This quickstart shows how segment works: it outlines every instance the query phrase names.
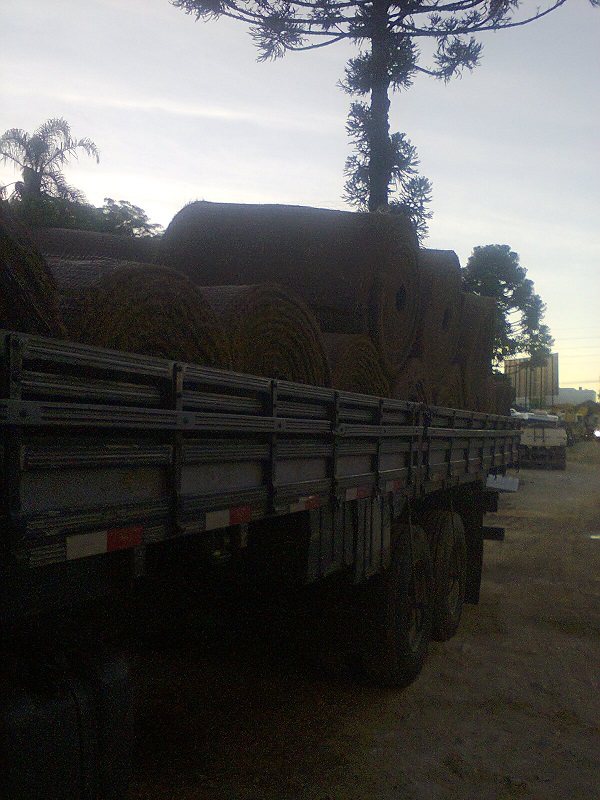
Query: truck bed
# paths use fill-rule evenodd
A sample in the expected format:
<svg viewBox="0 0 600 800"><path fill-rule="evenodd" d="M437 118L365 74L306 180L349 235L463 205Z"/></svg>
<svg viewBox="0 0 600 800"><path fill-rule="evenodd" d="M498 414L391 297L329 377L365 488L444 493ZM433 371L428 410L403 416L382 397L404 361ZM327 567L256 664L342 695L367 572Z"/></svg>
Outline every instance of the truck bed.
<svg viewBox="0 0 600 800"><path fill-rule="evenodd" d="M436 408L229 372L11 332L0 332L2 503L4 544L20 564L36 568L278 516L376 496L415 497L468 482L484 481L489 471L500 471L516 461L519 436L516 423L509 418L461 410Z"/></svg>

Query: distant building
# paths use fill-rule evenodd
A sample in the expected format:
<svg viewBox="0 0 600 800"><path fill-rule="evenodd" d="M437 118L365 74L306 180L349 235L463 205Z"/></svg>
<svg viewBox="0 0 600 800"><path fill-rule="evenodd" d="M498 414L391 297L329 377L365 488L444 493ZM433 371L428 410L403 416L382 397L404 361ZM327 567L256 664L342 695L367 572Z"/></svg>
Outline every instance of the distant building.
<svg viewBox="0 0 600 800"><path fill-rule="evenodd" d="M578 389L572 388L559 388L558 403L567 404L579 405L588 401L596 402L596 392L593 390L587 390L580 387Z"/></svg>
<svg viewBox="0 0 600 800"><path fill-rule="evenodd" d="M504 372L509 378L516 394L515 405L525 408L546 408L558 402L559 392L558 365L558 353L550 355L541 366L532 366L530 357L515 357L504 361Z"/></svg>

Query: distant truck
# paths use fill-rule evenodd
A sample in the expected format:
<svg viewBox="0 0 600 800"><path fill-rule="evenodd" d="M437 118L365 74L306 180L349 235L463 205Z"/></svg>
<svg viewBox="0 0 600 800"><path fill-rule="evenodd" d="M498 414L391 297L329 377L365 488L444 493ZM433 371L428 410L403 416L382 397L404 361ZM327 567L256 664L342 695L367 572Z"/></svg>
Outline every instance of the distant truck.
<svg viewBox="0 0 600 800"><path fill-rule="evenodd" d="M558 414L564 425L567 435L567 444L572 445L594 438L594 431L598 426L598 421L599 417L598 412L600 409L597 404L590 401L577 406L566 404L556 405L551 408L549 413L554 414Z"/></svg>
<svg viewBox="0 0 600 800"><path fill-rule="evenodd" d="M133 614L138 580L164 577L177 555L194 568L199 586L206 577L234 585L237 572L256 586L318 584L338 576L356 622L352 653L368 681L398 688L418 677L430 639L448 640L458 627L463 602L478 602L482 569L485 511L496 511L497 493L486 489L486 478L516 464L520 425L512 417L438 407L299 384L6 331L0 333L0 794L6 800L122 800L127 792L130 715L127 656L110 649L111 609L124 621Z"/></svg>
<svg viewBox="0 0 600 800"><path fill-rule="evenodd" d="M562 421L558 415L550 414L543 412L517 412L511 409L511 416L520 420L521 424L521 433L519 447L519 466L528 468L545 467L561 470L566 470L566 454L568 441L567 432Z"/></svg>

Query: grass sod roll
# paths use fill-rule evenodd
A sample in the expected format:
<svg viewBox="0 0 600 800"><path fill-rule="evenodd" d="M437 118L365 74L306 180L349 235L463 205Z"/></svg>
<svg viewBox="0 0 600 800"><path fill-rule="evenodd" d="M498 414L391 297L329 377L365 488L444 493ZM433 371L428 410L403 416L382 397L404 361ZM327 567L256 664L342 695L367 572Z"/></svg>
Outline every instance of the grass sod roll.
<svg viewBox="0 0 600 800"><path fill-rule="evenodd" d="M159 261L184 272L199 285L247 285L276 283L306 303L315 315L322 331L329 333L369 335L378 348L387 368L398 369L407 358L414 341L418 309L419 286L416 237L409 223L398 215L345 212L296 206L230 204L195 202L186 206L175 215L162 238Z"/></svg>
<svg viewBox="0 0 600 800"><path fill-rule="evenodd" d="M509 377L507 375L499 373L493 373L490 377L490 390L492 407L491 408L492 413L508 416L510 415L510 409L515 400L515 392Z"/></svg>
<svg viewBox="0 0 600 800"><path fill-rule="evenodd" d="M445 367L443 370L433 375L431 382L431 403L437 406L461 409L465 408L465 404L463 384L461 367L459 363L454 362Z"/></svg>
<svg viewBox="0 0 600 800"><path fill-rule="evenodd" d="M138 237L105 233L93 231L57 228L37 228L32 231L32 236L38 248L48 259L76 260L108 259L113 261L151 263L155 261L160 241L158 237Z"/></svg>
<svg viewBox="0 0 600 800"><path fill-rule="evenodd" d="M391 391L389 378L382 359L377 349L371 340L365 336L346 334L326 334L322 336L331 367L331 387L338 390L355 392L383 397L389 397Z"/></svg>
<svg viewBox="0 0 600 800"><path fill-rule="evenodd" d="M59 338L65 337L65 331L61 322L58 308L57 287L46 261L35 245L27 229L19 223L5 203L0 203L0 328Z"/></svg>
<svg viewBox="0 0 600 800"><path fill-rule="evenodd" d="M457 352L461 330L460 317L462 300L461 293L461 273L459 259L453 251L421 249L418 257L421 285L418 326L414 354L420 356L432 371L443 374L453 362Z"/></svg>
<svg viewBox="0 0 600 800"><path fill-rule="evenodd" d="M241 372L303 383L318 386L330 386L329 364L317 322L310 310L303 302L279 286L271 284L250 286L233 286L201 287L200 292L221 320L231 339L234 358L234 368Z"/></svg>
<svg viewBox="0 0 600 800"><path fill-rule="evenodd" d="M76 335L82 301L85 297L85 292L98 283L103 281L112 271L126 268L147 267L152 265L106 258L76 259L67 259L63 257L48 256L47 261L57 286L58 305L61 319L70 335Z"/></svg>
<svg viewBox="0 0 600 800"><path fill-rule="evenodd" d="M425 364L420 358L412 357L406 363L403 368L392 377L391 386L391 396L395 399L428 404L432 404L432 395L429 375Z"/></svg>
<svg viewBox="0 0 600 800"><path fill-rule="evenodd" d="M168 268L144 265L135 265L115 268L86 290L77 294L77 316L71 333L76 340L106 348L183 361L205 366L224 369L232 369L232 353L229 338L219 317L195 286L184 276Z"/></svg>
<svg viewBox="0 0 600 800"><path fill-rule="evenodd" d="M485 297L469 293L462 293L461 328L457 358L461 367L465 407L470 410L489 412L492 404L491 395L491 365L498 311L496 299L489 297Z"/></svg>

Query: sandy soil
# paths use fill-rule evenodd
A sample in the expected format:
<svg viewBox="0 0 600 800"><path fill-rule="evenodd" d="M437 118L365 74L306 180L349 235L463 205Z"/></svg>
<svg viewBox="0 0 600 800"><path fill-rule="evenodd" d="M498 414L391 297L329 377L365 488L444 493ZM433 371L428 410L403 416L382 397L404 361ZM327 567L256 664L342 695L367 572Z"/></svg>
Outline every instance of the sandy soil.
<svg viewBox="0 0 600 800"><path fill-rule="evenodd" d="M600 800L600 446L592 442L570 447L567 471L522 470L517 494L502 494L500 513L488 516L487 523L506 527L505 542L486 542L481 604L465 608L459 634L449 642L432 644L427 664L417 682L403 691L378 691L361 687L344 675L326 675L285 641L258 629L249 637L229 633L222 641L197 637L158 652L140 652L136 669L138 725L132 800L511 800Z"/></svg>

